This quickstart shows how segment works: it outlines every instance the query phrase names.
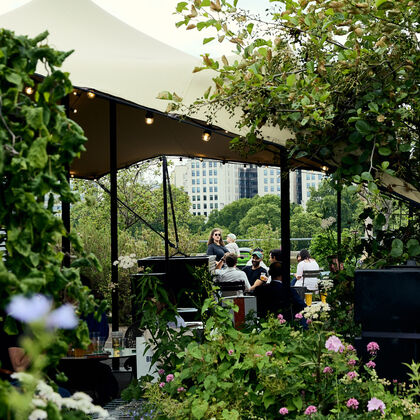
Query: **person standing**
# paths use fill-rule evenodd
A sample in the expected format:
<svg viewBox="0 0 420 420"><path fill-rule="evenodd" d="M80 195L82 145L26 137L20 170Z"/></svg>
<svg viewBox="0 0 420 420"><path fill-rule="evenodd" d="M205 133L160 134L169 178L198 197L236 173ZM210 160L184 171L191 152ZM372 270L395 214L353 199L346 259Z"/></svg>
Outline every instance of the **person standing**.
<svg viewBox="0 0 420 420"><path fill-rule="evenodd" d="M241 255L240 254L239 248L237 244L236 243L236 235L232 233L229 233L227 236L227 241L226 248L227 248L229 252L233 253L237 256Z"/></svg>
<svg viewBox="0 0 420 420"><path fill-rule="evenodd" d="M210 236L208 242L207 255L214 255L216 256L216 260L217 262L221 260L225 254L229 252L227 248L225 246L224 242L222 238L222 234L220 229L215 228L211 231Z"/></svg>
<svg viewBox="0 0 420 420"><path fill-rule="evenodd" d="M299 255L301 259L297 266L296 279L295 286L300 287L304 286L310 291L318 291L318 277L311 277L305 278L305 282L303 285L303 271L314 271L320 269L318 263L310 255L309 251L305 249L300 251Z"/></svg>
<svg viewBox="0 0 420 420"><path fill-rule="evenodd" d="M252 255L251 264L244 267L243 271L246 275L251 286L253 286L256 280L260 278L262 273L266 278L267 276L267 270L263 267L261 265L263 254L259 251L254 251Z"/></svg>

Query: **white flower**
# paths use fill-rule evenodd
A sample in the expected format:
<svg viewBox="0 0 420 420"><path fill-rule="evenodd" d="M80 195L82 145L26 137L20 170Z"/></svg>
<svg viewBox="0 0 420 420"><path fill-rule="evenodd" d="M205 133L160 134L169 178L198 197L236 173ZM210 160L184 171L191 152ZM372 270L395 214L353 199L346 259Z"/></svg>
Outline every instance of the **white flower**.
<svg viewBox="0 0 420 420"><path fill-rule="evenodd" d="M300 312L306 319L316 319L320 318L328 312L330 311L330 307L329 304L321 302L317 302L317 303L310 306L307 306L304 310Z"/></svg>
<svg viewBox="0 0 420 420"><path fill-rule="evenodd" d="M137 265L137 262L135 254L129 254L131 255L124 256L120 256L117 260L113 262L113 265L118 265L122 268L124 269L128 269L133 267Z"/></svg>
<svg viewBox="0 0 420 420"><path fill-rule="evenodd" d="M35 379L32 375L25 372L13 372L15 373L11 374L11 378L14 379L18 380L20 382L26 383L30 383L34 381Z"/></svg>
<svg viewBox="0 0 420 420"><path fill-rule="evenodd" d="M47 404L46 403L44 400L38 398L34 398L33 400L32 398L32 404L36 407L46 407Z"/></svg>
<svg viewBox="0 0 420 420"><path fill-rule="evenodd" d="M326 291L327 291L333 288L334 284L334 283L332 280L328 279L323 279L319 281L318 284L321 290Z"/></svg>
<svg viewBox="0 0 420 420"><path fill-rule="evenodd" d="M39 409L37 409L33 411L28 418L28 420L38 420L47 419L47 412L43 410Z"/></svg>
<svg viewBox="0 0 420 420"><path fill-rule="evenodd" d="M74 307L70 304L66 304L51 312L49 315L46 322L47 327L51 328L55 328L72 329L76 327L78 323L78 319L75 314Z"/></svg>
<svg viewBox="0 0 420 420"><path fill-rule="evenodd" d="M326 229L330 227L334 222L335 224L336 219L335 218L331 216L326 219L322 219L321 222L321 227L322 229Z"/></svg>
<svg viewBox="0 0 420 420"><path fill-rule="evenodd" d="M6 310L9 315L18 320L25 323L32 322L36 321L42 318L50 311L52 304L51 300L47 299L44 295L36 294L29 298L27 298L22 295L17 295L12 298L11 302L7 305Z"/></svg>
<svg viewBox="0 0 420 420"><path fill-rule="evenodd" d="M91 397L87 394L83 392L75 392L72 396L73 399L78 400L85 400L90 402L92 401L92 397Z"/></svg>

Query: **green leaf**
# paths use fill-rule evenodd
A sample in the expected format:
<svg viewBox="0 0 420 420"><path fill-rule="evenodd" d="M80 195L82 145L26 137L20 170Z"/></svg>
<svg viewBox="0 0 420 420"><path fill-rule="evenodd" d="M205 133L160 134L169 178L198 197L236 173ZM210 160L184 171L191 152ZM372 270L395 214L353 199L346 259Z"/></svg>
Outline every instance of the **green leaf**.
<svg viewBox="0 0 420 420"><path fill-rule="evenodd" d="M43 115L43 108L39 107L35 108L29 107L25 107L23 110L24 113L28 124L29 124L29 126L35 129L39 129L43 127L44 126Z"/></svg>
<svg viewBox="0 0 420 420"><path fill-rule="evenodd" d="M402 152L410 152L412 148L412 147L411 143L403 143L399 144L399 150Z"/></svg>
<svg viewBox="0 0 420 420"><path fill-rule="evenodd" d="M368 184L368 188L370 192L374 194L378 194L379 192L378 186L375 183L375 182L370 181Z"/></svg>
<svg viewBox="0 0 420 420"><path fill-rule="evenodd" d="M414 257L420 255L420 245L418 240L416 239L409 239L407 243L407 247L410 257Z"/></svg>
<svg viewBox="0 0 420 420"><path fill-rule="evenodd" d="M290 74L287 78L286 82L287 86L291 87L292 86L295 84L296 80L296 74Z"/></svg>
<svg viewBox="0 0 420 420"><path fill-rule="evenodd" d="M391 150L387 147L380 147L378 150L379 154L383 156L389 156L391 154Z"/></svg>
<svg viewBox="0 0 420 420"><path fill-rule="evenodd" d="M32 144L29 150L27 158L31 167L40 169L45 167L48 161L47 146L47 137L42 137L35 140Z"/></svg>
<svg viewBox="0 0 420 420"><path fill-rule="evenodd" d="M298 410L301 410L303 405L302 399L298 396L294 397L292 401L293 401L293 403Z"/></svg>
<svg viewBox="0 0 420 420"><path fill-rule="evenodd" d="M394 239L392 242L392 246L390 254L391 256L396 258L401 256L403 253L403 242L399 239Z"/></svg>
<svg viewBox="0 0 420 420"><path fill-rule="evenodd" d="M248 33L251 34L253 29L254 25L253 23L249 23L246 28Z"/></svg>
<svg viewBox="0 0 420 420"><path fill-rule="evenodd" d="M202 419L205 415L208 408L208 404L207 401L197 400L196 400L192 403L192 407L191 411L194 418L198 419Z"/></svg>
<svg viewBox="0 0 420 420"><path fill-rule="evenodd" d="M12 317L8 316L7 316L3 327L5 332L9 335L14 335L18 334L18 329L16 323L16 322Z"/></svg>
<svg viewBox="0 0 420 420"><path fill-rule="evenodd" d="M368 135L373 130L370 124L363 120L358 120L355 125L356 129L360 134L364 135Z"/></svg>
<svg viewBox="0 0 420 420"><path fill-rule="evenodd" d="M208 38L204 38L203 42L203 46L204 45L214 40L216 38L214 37L210 37Z"/></svg>
<svg viewBox="0 0 420 420"><path fill-rule="evenodd" d="M363 172L361 175L361 179L367 181L373 181L373 177L370 172Z"/></svg>
<svg viewBox="0 0 420 420"><path fill-rule="evenodd" d="M182 12L183 10L187 10L187 7L188 3L186 2L181 2L177 4L176 9L177 12Z"/></svg>
<svg viewBox="0 0 420 420"><path fill-rule="evenodd" d="M372 102L368 104L369 109L374 112L377 113L379 111L378 104Z"/></svg>
<svg viewBox="0 0 420 420"><path fill-rule="evenodd" d="M21 77L18 73L14 72L7 72L5 76L6 80L9 82L18 86L21 86L22 82L22 78Z"/></svg>
<svg viewBox="0 0 420 420"><path fill-rule="evenodd" d="M392 8L394 6L392 1L387 0L376 0L375 4L379 11L380 10L384 10Z"/></svg>
<svg viewBox="0 0 420 420"><path fill-rule="evenodd" d="M230 410L224 409L222 413L222 418L228 420L237 420L241 417L239 417L239 413L238 411L234 409Z"/></svg>

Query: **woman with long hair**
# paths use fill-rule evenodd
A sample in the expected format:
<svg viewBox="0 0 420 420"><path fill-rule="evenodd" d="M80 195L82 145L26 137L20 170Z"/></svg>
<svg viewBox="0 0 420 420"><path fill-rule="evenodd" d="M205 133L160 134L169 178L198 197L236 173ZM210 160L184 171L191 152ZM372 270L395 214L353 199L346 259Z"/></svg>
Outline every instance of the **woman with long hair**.
<svg viewBox="0 0 420 420"><path fill-rule="evenodd" d="M220 261L220 259L222 259L225 254L229 252L227 248L225 246L224 242L222 238L222 233L220 229L216 228L215 228L211 231L210 236L208 242L207 255L215 255L216 257L216 261Z"/></svg>
<svg viewBox="0 0 420 420"><path fill-rule="evenodd" d="M318 291L318 278L314 277L309 277L305 278L305 282L303 285L303 271L315 271L320 269L318 263L310 255L309 251L305 249L302 249L299 254L301 259L297 267L296 277L297 281L296 280L295 286L303 286L307 287L309 291Z"/></svg>

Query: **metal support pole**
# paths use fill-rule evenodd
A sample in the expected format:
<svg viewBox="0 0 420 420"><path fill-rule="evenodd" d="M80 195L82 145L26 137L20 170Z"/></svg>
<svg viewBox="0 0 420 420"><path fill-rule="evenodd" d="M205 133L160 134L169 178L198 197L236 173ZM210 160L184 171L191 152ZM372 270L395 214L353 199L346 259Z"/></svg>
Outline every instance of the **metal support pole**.
<svg viewBox="0 0 420 420"><path fill-rule="evenodd" d="M166 266L168 266L169 254L169 244L168 221L168 213L167 190L167 180L166 176L167 172L167 160L166 156L163 156L162 164L162 168L163 180L162 178L163 186L163 202L164 222L164 226L165 248L165 256Z"/></svg>
<svg viewBox="0 0 420 420"><path fill-rule="evenodd" d="M337 181L337 249L338 263L342 262L341 257L341 249L342 223L341 209L342 207L342 186L341 181Z"/></svg>
<svg viewBox="0 0 420 420"><path fill-rule="evenodd" d="M288 158L286 149L283 146L280 150L281 176L281 244L283 260L282 263L282 277L284 282L290 283L290 253L291 249L290 244L290 178Z"/></svg>
<svg viewBox="0 0 420 420"><path fill-rule="evenodd" d="M111 266L112 300L112 331L118 331L119 327L119 305L118 282L118 265L113 264L118 258L118 220L117 187L117 134L116 111L116 103L110 100L109 105L109 114L110 164L110 222L111 244Z"/></svg>

